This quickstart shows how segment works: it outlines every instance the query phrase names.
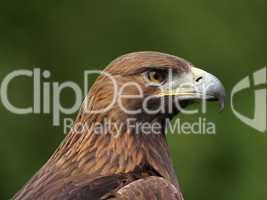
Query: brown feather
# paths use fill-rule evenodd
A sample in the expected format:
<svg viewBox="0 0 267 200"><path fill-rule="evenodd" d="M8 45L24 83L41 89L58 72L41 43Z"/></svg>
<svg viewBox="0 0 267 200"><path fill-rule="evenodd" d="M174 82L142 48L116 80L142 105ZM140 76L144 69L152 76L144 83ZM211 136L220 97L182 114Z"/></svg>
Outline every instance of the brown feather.
<svg viewBox="0 0 267 200"><path fill-rule="evenodd" d="M162 127L162 134L158 135L151 134L147 135L141 134L137 135L123 126L124 133L115 138L113 130L104 134L97 134L90 125L95 122L102 122L105 118L123 124L129 116L121 111L116 104L110 111L99 114L91 114L90 110L103 108L109 104L113 95L110 80L100 75L92 87L85 101L82 106L75 123L86 125L90 128L79 133L71 131L48 161L36 174L13 198L14 200L43 199L55 200L62 199L96 199L104 197L117 191L122 195L122 199L133 199L134 193L139 193L143 195L141 199L168 199L163 197L170 197L169 199L180 199L180 191L174 170L170 159L164 134L164 130ZM133 75L147 67L170 68L179 72L188 71L190 63L182 59L170 55L154 52L142 52L124 55L113 62L104 70L114 75L120 86L131 79L143 85L142 80ZM152 120L144 115L138 115L136 120ZM133 102L126 101L127 106L138 106L140 102ZM145 92L154 93L153 89L144 88ZM159 176L164 178L154 177L142 179L147 176ZM128 93L134 93L135 91L131 89ZM152 189L147 195L145 191ZM154 197L156 198L148 198L148 194ZM153 120L162 120L160 117Z"/></svg>

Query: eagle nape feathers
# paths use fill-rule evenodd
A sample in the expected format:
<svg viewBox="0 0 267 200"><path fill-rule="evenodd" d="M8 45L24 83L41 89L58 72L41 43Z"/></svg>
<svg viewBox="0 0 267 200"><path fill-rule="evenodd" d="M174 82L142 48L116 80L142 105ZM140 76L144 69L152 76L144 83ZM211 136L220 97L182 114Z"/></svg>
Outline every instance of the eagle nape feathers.
<svg viewBox="0 0 267 200"><path fill-rule="evenodd" d="M201 99L218 101L222 109L224 105L224 89L221 83L215 76L195 67L189 62L181 58L167 54L156 52L137 52L124 55L116 59L107 66L91 87L81 107L73 127L60 145L43 167L32 177L12 199L17 200L85 200L111 199L116 200L182 200L183 198L170 157L166 140L165 129L166 119L171 119L188 105ZM129 119L134 119L134 124L158 124L156 133L150 128L144 130L138 126L128 126ZM98 129L94 127L95 123L109 125L108 129ZM114 91L114 81L117 85ZM176 106L178 101L180 106ZM119 129L115 126L119 124Z"/></svg>

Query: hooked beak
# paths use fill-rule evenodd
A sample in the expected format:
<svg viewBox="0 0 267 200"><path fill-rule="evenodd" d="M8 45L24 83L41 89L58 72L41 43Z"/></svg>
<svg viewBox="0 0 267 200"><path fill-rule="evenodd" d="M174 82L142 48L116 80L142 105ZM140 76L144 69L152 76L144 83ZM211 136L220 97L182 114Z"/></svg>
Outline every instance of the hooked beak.
<svg viewBox="0 0 267 200"><path fill-rule="evenodd" d="M181 75L177 77L173 77L173 79L167 88L163 87L161 91L160 96L168 96L172 95L178 97L179 100L198 100L219 101L219 107L221 112L224 108L225 94L225 90L222 84L218 78L211 74L203 70L198 68L192 67L190 71Z"/></svg>

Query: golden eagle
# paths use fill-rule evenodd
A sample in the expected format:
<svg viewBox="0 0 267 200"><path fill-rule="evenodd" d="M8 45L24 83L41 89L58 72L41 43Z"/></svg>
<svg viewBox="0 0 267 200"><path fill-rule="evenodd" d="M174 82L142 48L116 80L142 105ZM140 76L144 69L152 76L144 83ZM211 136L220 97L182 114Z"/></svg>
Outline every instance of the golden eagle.
<svg viewBox="0 0 267 200"><path fill-rule="evenodd" d="M106 67L103 74L99 76L91 88L81 107L80 111L74 123L74 127L65 138L61 144L46 163L12 199L17 200L93 200L97 199L146 200L183 200L182 195L170 157L166 141L165 128L166 119L170 119L178 113L187 105L197 100L203 99L208 100L218 100L223 108L224 100L224 88L216 77L200 69L194 67L190 62L178 57L158 52L137 52L124 55L116 59ZM144 134L142 128L134 126L128 127L127 119L136 119L135 123L146 124L158 124L157 133L151 128L146 129L150 134ZM108 125L109 129L94 127L95 123ZM121 92L115 94L113 79L115 80L117 88ZM149 111L153 110L155 112L149 112L144 108L144 104ZM180 106L174 106L178 101ZM119 124L120 129L115 128ZM164 109L156 109L160 107Z"/></svg>

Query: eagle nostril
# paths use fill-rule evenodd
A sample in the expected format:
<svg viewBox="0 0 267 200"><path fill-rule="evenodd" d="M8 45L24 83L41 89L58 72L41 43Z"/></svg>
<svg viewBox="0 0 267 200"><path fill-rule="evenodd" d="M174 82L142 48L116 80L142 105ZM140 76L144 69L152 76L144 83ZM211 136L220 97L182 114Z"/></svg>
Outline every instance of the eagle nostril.
<svg viewBox="0 0 267 200"><path fill-rule="evenodd" d="M196 82L200 82L198 81L202 80L203 77L201 76L197 78L196 81Z"/></svg>

